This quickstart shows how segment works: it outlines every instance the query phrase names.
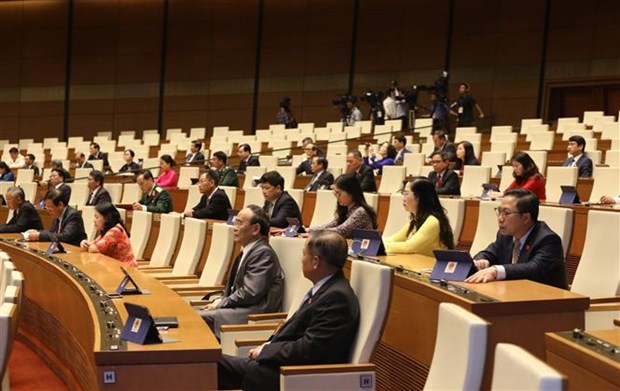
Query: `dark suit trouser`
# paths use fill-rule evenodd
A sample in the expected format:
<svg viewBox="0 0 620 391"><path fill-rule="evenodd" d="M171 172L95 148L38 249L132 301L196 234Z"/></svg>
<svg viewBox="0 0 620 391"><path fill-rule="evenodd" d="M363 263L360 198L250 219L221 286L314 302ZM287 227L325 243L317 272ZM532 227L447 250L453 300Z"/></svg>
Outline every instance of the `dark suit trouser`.
<svg viewBox="0 0 620 391"><path fill-rule="evenodd" d="M241 388L245 391L262 391L279 390L279 369L259 364L254 360L227 355L223 355L218 362L218 387L221 389L237 389Z"/></svg>

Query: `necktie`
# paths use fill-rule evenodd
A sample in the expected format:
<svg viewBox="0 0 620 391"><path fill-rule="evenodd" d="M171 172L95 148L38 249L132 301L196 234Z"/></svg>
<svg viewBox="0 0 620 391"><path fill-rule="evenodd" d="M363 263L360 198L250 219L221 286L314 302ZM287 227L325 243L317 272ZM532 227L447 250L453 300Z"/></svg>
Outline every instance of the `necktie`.
<svg viewBox="0 0 620 391"><path fill-rule="evenodd" d="M230 273L228 287L231 289L226 292L227 297L229 295L236 290L236 276L240 267L240 262L242 258L243 254L243 251L241 251L235 260L231 269Z"/></svg>
<svg viewBox="0 0 620 391"><path fill-rule="evenodd" d="M271 219L272 209L273 211L273 206L271 202L267 202L265 209L266 209L265 211L268 218Z"/></svg>
<svg viewBox="0 0 620 391"><path fill-rule="evenodd" d="M518 239L514 239L513 244L512 258L511 263L513 264L517 264L519 260L520 250L520 242Z"/></svg>
<svg viewBox="0 0 620 391"><path fill-rule="evenodd" d="M95 194L96 193L92 192L91 191L89 199L89 203L87 204L92 205L93 205L93 202Z"/></svg>
<svg viewBox="0 0 620 391"><path fill-rule="evenodd" d="M438 174L436 178L436 180L435 187L438 188L442 187L443 183L441 174Z"/></svg>

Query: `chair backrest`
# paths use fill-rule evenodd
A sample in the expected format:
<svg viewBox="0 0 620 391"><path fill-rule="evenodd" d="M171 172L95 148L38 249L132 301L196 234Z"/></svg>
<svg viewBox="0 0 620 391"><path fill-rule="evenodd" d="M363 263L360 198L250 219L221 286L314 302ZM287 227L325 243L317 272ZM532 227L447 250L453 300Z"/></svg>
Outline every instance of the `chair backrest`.
<svg viewBox="0 0 620 391"><path fill-rule="evenodd" d="M337 203L333 193L331 190L318 190L316 193L316 202L312 219L310 225L311 227L328 223L334 219L334 214L336 210Z"/></svg>
<svg viewBox="0 0 620 391"><path fill-rule="evenodd" d="M206 134L206 128L204 127L194 127L190 128L190 133L189 137L194 140L199 139L204 139Z"/></svg>
<svg viewBox="0 0 620 391"><path fill-rule="evenodd" d="M376 212L378 207L379 195L375 193L364 192L363 194L366 202L367 202Z"/></svg>
<svg viewBox="0 0 620 391"><path fill-rule="evenodd" d="M378 193L385 194L391 194L401 190L403 187L403 182L405 178L406 174L406 167L402 166L384 166L382 172L381 181Z"/></svg>
<svg viewBox="0 0 620 391"><path fill-rule="evenodd" d="M9 358L12 348L12 346L17 334L17 330L19 309L17 304L0 302L0 374L3 379L8 365Z"/></svg>
<svg viewBox="0 0 620 391"><path fill-rule="evenodd" d="M546 191L547 201L552 202L559 202L562 192L561 187L562 185L569 186L576 186L578 177L578 167L548 167L547 171L545 191Z"/></svg>
<svg viewBox="0 0 620 391"><path fill-rule="evenodd" d="M206 262L201 275L198 285L203 286L212 286L222 284L229 266L234 246L233 233L234 230L232 225L228 225L224 223L214 223L212 227L211 242Z"/></svg>
<svg viewBox="0 0 620 391"><path fill-rule="evenodd" d="M563 133L567 124L575 124L579 123L579 118L577 117L560 117L562 118L558 118L556 129L556 133Z"/></svg>
<svg viewBox="0 0 620 391"><path fill-rule="evenodd" d="M560 373L524 349L516 345L505 343L497 343L495 350L495 354L491 390L519 390L562 391L567 389L567 379Z"/></svg>
<svg viewBox="0 0 620 391"><path fill-rule="evenodd" d="M491 167L483 166L476 166L466 165L464 168L463 177L461 185L461 196L468 197L476 197L481 195L482 191L482 184L489 183L491 175Z"/></svg>
<svg viewBox="0 0 620 391"><path fill-rule="evenodd" d="M108 192L110 195L113 204L115 204L120 203L122 195L123 188L123 184L121 183L106 183L105 182L104 187Z"/></svg>
<svg viewBox="0 0 620 391"><path fill-rule="evenodd" d="M296 175L296 167L291 167L279 166L281 167L276 167L275 170L276 171L284 178L284 190L293 189L294 187Z"/></svg>
<svg viewBox="0 0 620 391"><path fill-rule="evenodd" d="M81 209L81 215L83 220L84 226L87 236L87 240L92 241L95 237L96 233L96 229L94 225L95 210L95 206L83 206Z"/></svg>
<svg viewBox="0 0 620 391"><path fill-rule="evenodd" d="M191 167L181 167L179 171L179 176L178 185L177 185L179 189L185 189L189 188L192 184L191 178L197 179L200 175L200 171L199 167L193 166Z"/></svg>
<svg viewBox="0 0 620 391"><path fill-rule="evenodd" d="M79 209L84 206L87 202L90 191L86 182L79 181L81 182L75 182L67 184L71 189L71 196L70 201L71 205L77 205Z"/></svg>
<svg viewBox="0 0 620 391"><path fill-rule="evenodd" d="M531 137L530 140L530 145L529 150L549 150L553 148L554 139L555 137L555 133L551 131L547 131L545 132L541 132L531 133L527 135Z"/></svg>
<svg viewBox="0 0 620 391"><path fill-rule="evenodd" d="M406 175L411 176L416 176L420 175L420 171L422 166L424 166L426 156L422 153L408 153L404 155L403 160L403 164L406 168Z"/></svg>
<svg viewBox="0 0 620 391"><path fill-rule="evenodd" d="M494 210L500 203L496 201L483 201L481 200L479 204L479 209L478 222L475 234L470 251L472 257L485 248L491 243L495 241L498 229L497 220Z"/></svg>
<svg viewBox="0 0 620 391"><path fill-rule="evenodd" d="M278 166L278 157L276 156L262 155L260 158L260 164L265 167L267 171L274 170L276 170ZM292 166L295 167L297 166Z"/></svg>
<svg viewBox="0 0 620 391"><path fill-rule="evenodd" d="M236 200L237 192L237 187L231 186L219 186L220 189L224 190L228 197L232 207L233 207L234 209Z"/></svg>
<svg viewBox="0 0 620 391"><path fill-rule="evenodd" d="M514 170L514 168L510 165L504 165L502 169L500 183L499 187L500 191L505 191L508 187L514 180L513 174Z"/></svg>
<svg viewBox="0 0 620 391"><path fill-rule="evenodd" d="M184 232L181 246L177 255L172 272L172 276L186 276L194 274L203 249L207 230L207 220L191 218L185 218L184 223Z"/></svg>
<svg viewBox="0 0 620 391"><path fill-rule="evenodd" d="M24 190L25 198L28 202L29 201L34 204L37 201L36 198L38 184L35 182L25 182L27 183L22 183L18 185L22 188L23 192Z"/></svg>
<svg viewBox="0 0 620 391"><path fill-rule="evenodd" d="M594 298L599 297L612 297L620 294L620 254L618 250L618 239L620 235L620 213L590 210L588 214L587 229L582 254L571 287L571 291Z"/></svg>
<svg viewBox="0 0 620 391"><path fill-rule="evenodd" d="M603 195L616 196L620 193L620 182L618 179L620 176L620 168L612 167L597 167L594 171L593 175L594 181L589 201L592 203L597 203Z"/></svg>
<svg viewBox="0 0 620 391"><path fill-rule="evenodd" d="M393 193L390 197L389 207L388 214L382 237L388 237L394 234L404 226L410 222L410 214L404 210L403 203L403 193Z"/></svg>
<svg viewBox="0 0 620 391"><path fill-rule="evenodd" d="M11 187L15 186L15 183L12 181L2 181L4 182L0 182L0 195L4 196L5 198L7 190Z"/></svg>
<svg viewBox="0 0 620 391"><path fill-rule="evenodd" d="M302 189L288 189L287 192L296 202L298 206L300 211L304 210L303 209L304 194L304 190Z"/></svg>
<svg viewBox="0 0 620 391"><path fill-rule="evenodd" d="M94 168L76 168L75 171L74 177L74 181L82 181L86 182L90 173L93 169Z"/></svg>
<svg viewBox="0 0 620 391"><path fill-rule="evenodd" d="M583 118L583 123L587 125L592 125L594 124L594 120L596 117L600 117L604 116L604 111L584 111Z"/></svg>
<svg viewBox="0 0 620 391"><path fill-rule="evenodd" d="M152 221L152 213L144 211L133 211L132 222L130 236L130 241L133 252L136 259L142 259L150 236Z"/></svg>
<svg viewBox="0 0 620 391"><path fill-rule="evenodd" d="M460 236L464 220L465 206L465 200L458 198L448 198L442 197L439 199L441 204L446 211L447 216L449 220L451 228L452 228L455 245L457 244Z"/></svg>
<svg viewBox="0 0 620 391"><path fill-rule="evenodd" d="M312 286L312 282L304 277L301 266L301 261L306 240L301 238L291 238L279 236L274 236L269 239L269 243L277 255L285 277L284 290L282 297L282 311L286 311L293 314L299 306L302 299L304 299L299 297L300 292L305 295Z"/></svg>
<svg viewBox="0 0 620 391"><path fill-rule="evenodd" d="M200 193L198 185L191 185L188 189L188 194L187 199L184 210L190 209L197 205L200 201L202 194Z"/></svg>
<svg viewBox="0 0 620 391"><path fill-rule="evenodd" d="M606 151L605 154L605 164L611 167L615 167L616 168L620 167L620 150L617 148L620 148L620 139L616 139L612 140L612 148ZM618 144L618 146L614 146L614 142Z"/></svg>
<svg viewBox="0 0 620 391"><path fill-rule="evenodd" d="M132 204L139 201L142 196L142 192L139 187L137 183L124 183L123 186L123 190L121 204Z"/></svg>
<svg viewBox="0 0 620 391"><path fill-rule="evenodd" d="M358 331L354 341L350 359L350 363L368 363L377 343L381 336L390 306L393 274L393 269L387 266L358 260L354 260L351 265L350 284L357 297L360 308L360 321Z"/></svg>
<svg viewBox="0 0 620 391"><path fill-rule="evenodd" d="M514 154L516 143L517 142L509 141L498 141L491 143L491 151L494 152L504 152L506 155L506 160L510 160Z"/></svg>
<svg viewBox="0 0 620 391"><path fill-rule="evenodd" d="M542 124L542 119L538 118L534 119L522 119L521 122L520 134L527 134L529 131L529 127Z"/></svg>
<svg viewBox="0 0 620 391"><path fill-rule="evenodd" d="M34 176L34 170L30 169L18 169L17 172L16 182L16 186L20 186L22 183L33 182Z"/></svg>
<svg viewBox="0 0 620 391"><path fill-rule="evenodd" d="M437 335L430 369L424 389L429 390L480 390L483 375L489 325L486 321L454 303L440 303L439 308Z"/></svg>
<svg viewBox="0 0 620 391"><path fill-rule="evenodd" d="M547 163L547 156L548 154L546 150L538 150L536 151L530 150L526 151L525 151L532 159L534 161L542 175L545 175Z"/></svg>
<svg viewBox="0 0 620 391"><path fill-rule="evenodd" d="M344 168L342 167L332 167L331 164L327 170L329 172L335 177L333 178L338 178L339 176L343 174Z"/></svg>
<svg viewBox="0 0 620 391"><path fill-rule="evenodd" d="M564 251L565 257L569 248L569 247L573 224L573 210L569 208L546 206L539 206L539 215L538 220L544 221L552 230L560 236Z"/></svg>
<svg viewBox="0 0 620 391"><path fill-rule="evenodd" d="M181 215L161 214L159 234L157 240L149 265L155 267L160 267L169 266L170 262L175 250L178 239L181 222Z"/></svg>
<svg viewBox="0 0 620 391"><path fill-rule="evenodd" d="M481 165L491 167L491 171L492 175L498 171L497 165L504 165L506 161L506 156L505 152L498 152L486 151L482 153Z"/></svg>
<svg viewBox="0 0 620 391"><path fill-rule="evenodd" d="M260 187L250 188L244 190L245 194L243 206L244 208L248 206L253 204L262 207L264 204L265 200Z"/></svg>
<svg viewBox="0 0 620 391"><path fill-rule="evenodd" d="M243 186L244 189L247 189L253 187L252 184L254 178L260 178L266 171L266 167L262 166L251 166L246 168L245 178Z"/></svg>

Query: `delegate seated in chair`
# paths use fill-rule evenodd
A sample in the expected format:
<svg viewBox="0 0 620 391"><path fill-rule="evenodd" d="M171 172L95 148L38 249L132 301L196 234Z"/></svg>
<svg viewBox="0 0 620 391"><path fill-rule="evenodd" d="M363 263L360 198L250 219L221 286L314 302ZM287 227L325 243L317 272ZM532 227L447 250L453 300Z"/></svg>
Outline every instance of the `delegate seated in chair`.
<svg viewBox="0 0 620 391"><path fill-rule="evenodd" d="M359 324L360 314L358 300L345 277L342 270L347 258L348 247L346 241L340 234L330 231L314 232L308 240L302 257L302 269L305 277L312 281L314 285L295 314L274 333L268 342L250 351L249 358L242 358L225 355L220 359L218 366L219 389L243 388L245 390L278 390L280 381L279 367L286 365L321 364L344 363L348 362L351 349Z"/></svg>
<svg viewBox="0 0 620 391"><path fill-rule="evenodd" d="M218 173L212 170L208 170L200 175L198 186L199 190L202 195L200 201L195 207L185 210L184 216L202 219L228 220L228 210L232 208L230 201L225 191L218 187Z"/></svg>
<svg viewBox="0 0 620 391"><path fill-rule="evenodd" d="M267 241L269 226L267 219L262 209L255 205L250 205L238 212L234 222L234 241L244 248L234 261L226 287L224 295L220 298L200 309L199 313L219 338L220 326L226 324L246 323L249 314L280 311L284 280L284 276L277 256Z"/></svg>

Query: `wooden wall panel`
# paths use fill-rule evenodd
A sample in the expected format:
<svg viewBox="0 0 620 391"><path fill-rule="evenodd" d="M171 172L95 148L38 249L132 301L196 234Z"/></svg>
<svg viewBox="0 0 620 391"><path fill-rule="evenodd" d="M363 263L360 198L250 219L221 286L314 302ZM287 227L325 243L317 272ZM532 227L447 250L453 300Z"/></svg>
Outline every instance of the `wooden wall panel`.
<svg viewBox="0 0 620 391"><path fill-rule="evenodd" d="M164 127L206 127L210 130L213 126L228 125L235 129L249 130L251 122L251 113L256 51L256 34L258 23L258 0L246 1L237 0L224 2L211 0L199 2L193 1L170 1L168 32L168 47L165 78L166 82L163 117ZM186 107L184 102L191 102Z"/></svg>

